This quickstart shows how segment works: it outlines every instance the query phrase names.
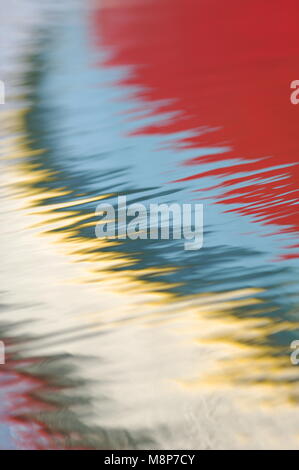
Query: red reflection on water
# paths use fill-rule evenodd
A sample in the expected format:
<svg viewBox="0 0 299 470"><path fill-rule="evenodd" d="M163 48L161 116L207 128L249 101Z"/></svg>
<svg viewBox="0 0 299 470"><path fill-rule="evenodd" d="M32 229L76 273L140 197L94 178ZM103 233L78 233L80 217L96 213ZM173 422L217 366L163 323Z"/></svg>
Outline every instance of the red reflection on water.
<svg viewBox="0 0 299 470"><path fill-rule="evenodd" d="M123 1L111 9L108 2L94 14L94 29L101 45L112 46L115 54L108 64L136 66L134 74L126 83L148 87L143 96L143 100L152 101L174 99L163 111L182 111L181 116L162 125L153 126L142 129L142 133L168 133L206 127L210 128L210 132L200 133L184 141L185 147L227 146L232 149L222 154L195 158L184 163L190 166L190 176L183 180L197 179L207 175L201 168L201 162L218 161L218 169L207 173L217 175L223 191L216 202L238 205L231 210L256 216L265 223L279 224L281 231L297 232L299 228L299 215L297 207L299 193L298 142L299 107L290 103L290 82L299 78L299 55L297 18L298 0L164 0L141 0L137 2ZM252 162L225 166L221 162L233 158ZM283 164L292 165L278 170L271 167ZM242 187L226 189L232 185L241 183ZM245 176L240 172L250 172L250 176Z"/></svg>
<svg viewBox="0 0 299 470"><path fill-rule="evenodd" d="M6 423L7 429L7 433L10 437L12 447L17 449L36 450L45 450L49 449L54 450L83 449L87 447L77 447L69 445L69 438L72 437L79 442L80 436L74 432L66 436L63 432L53 428L52 423L51 416L55 416L61 411L58 405L42 399L42 396L61 392L61 387L56 387L53 385L49 384L49 377L45 378L36 377L30 373L19 370L25 367L37 365L48 358L38 358L25 360L17 359L10 355L6 355L6 365L1 365L0 376L2 407L0 411L0 422ZM5 447L0 441L0 449L5 449ZM9 341L5 341L6 347Z"/></svg>

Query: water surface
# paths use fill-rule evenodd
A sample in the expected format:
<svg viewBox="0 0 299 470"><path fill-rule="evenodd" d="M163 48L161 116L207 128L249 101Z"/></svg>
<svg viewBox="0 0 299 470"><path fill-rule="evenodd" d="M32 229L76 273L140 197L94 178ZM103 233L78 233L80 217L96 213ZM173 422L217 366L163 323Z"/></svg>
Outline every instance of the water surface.
<svg viewBox="0 0 299 470"><path fill-rule="evenodd" d="M298 337L298 147L297 130L299 114L289 99L289 83L296 78L297 56L295 2L288 0L289 8L275 0L270 10L267 2L238 2L234 0L129 0L121 2L98 1L87 10L78 2L45 9L39 27L32 27L30 46L21 54L26 65L14 87L23 93L14 97L5 118L5 146L2 219L9 213L10 220L2 234L5 273L0 337L7 343L8 359L3 372L3 419L17 448L237 448L298 447L298 404L297 368L290 363L290 342ZM184 251L181 240L100 240L95 237L96 207L101 200L117 205L117 195L126 195L129 203L204 203L204 247L198 251Z"/></svg>

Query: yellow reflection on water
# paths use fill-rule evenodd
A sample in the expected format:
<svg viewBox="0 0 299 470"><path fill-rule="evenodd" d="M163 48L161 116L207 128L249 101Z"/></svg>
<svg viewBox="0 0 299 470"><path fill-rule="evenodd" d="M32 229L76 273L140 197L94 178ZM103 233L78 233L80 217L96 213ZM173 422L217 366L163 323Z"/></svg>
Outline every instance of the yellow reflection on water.
<svg viewBox="0 0 299 470"><path fill-rule="evenodd" d="M82 228L95 226L94 213L81 213L76 207L106 199L113 194L104 194L94 197L83 195L78 197L66 188L50 189L46 183L52 180L59 181L59 174L42 169L30 161L33 154L43 156L44 150L32 151L26 137L24 121L25 111L8 114L5 120L9 137L6 144L9 180L6 185L9 198L17 197L22 203L17 208L18 217L23 217L22 227L26 227L26 240L32 240L26 249L32 250L32 269L40 270L40 266L35 266L35 251L41 252L48 246L47 292L42 299L48 298L50 307L48 312L53 318L43 317L43 311L29 311L35 322L30 327L30 333L37 335L58 335L63 331L61 341L53 344L43 340L35 344L31 353L55 351L64 351L73 354L83 347L84 353L91 356L107 355L112 364L123 360L127 366L134 357L134 341L138 341L136 335L146 339L147 345L140 349L145 356L150 354L149 345L153 340L155 354L160 355L163 366L160 373L154 370L155 363L143 374L141 364L132 374L135 389L153 381L157 384L157 390L152 390L153 403L160 402L162 407L172 406L179 397L184 400L214 390L218 393L230 389L233 398L275 406L296 403L298 388L295 380L297 372L288 360L282 347L268 344L266 339L269 335L298 327L297 323L277 322L269 314L262 318L257 313L268 313L259 295L263 289L252 288L220 293L207 292L203 294L180 297L170 290L179 284L160 281L146 282L144 275L161 275L178 270L177 266L161 268L139 269L134 268L134 255L122 252L115 241L82 236ZM89 338L83 341L81 335L70 333L78 328L93 333L114 333L122 341L118 344L105 343L97 350L99 343ZM143 402L132 385L120 383L115 394L118 398L129 391L128 401L132 406L134 398L140 400L140 409L146 406L146 394ZM235 313L251 306L257 306L255 318L247 318ZM98 372L94 364L79 371L86 377L94 377ZM60 203L48 201L65 195L70 200ZM56 313L51 306L56 293L57 298L53 305L60 305ZM20 314L19 319L25 321L28 317L28 312ZM167 405L168 392L173 397ZM167 381L166 394L161 391ZM40 253L36 259L37 264L41 258ZM40 300L36 293L35 302ZM183 389L183 398L179 395Z"/></svg>

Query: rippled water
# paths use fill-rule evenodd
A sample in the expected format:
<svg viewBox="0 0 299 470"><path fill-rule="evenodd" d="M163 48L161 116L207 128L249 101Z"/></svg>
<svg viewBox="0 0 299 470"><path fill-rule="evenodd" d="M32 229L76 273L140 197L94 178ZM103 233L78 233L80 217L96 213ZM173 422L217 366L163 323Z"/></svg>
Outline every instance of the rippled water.
<svg viewBox="0 0 299 470"><path fill-rule="evenodd" d="M88 9L79 2L70 1L44 9L17 58L24 65L10 73L12 96L5 108L1 190L3 230L1 235L2 257L2 297L0 335L7 349L6 366L0 366L2 447L45 448L197 448L298 447L298 369L290 363L290 342L298 337L298 137L299 109L289 103L289 82L296 78L298 59L295 1L274 2L270 11L267 2L226 0L127 0L122 2L101 0ZM184 251L181 240L100 240L95 238L96 206L102 199L116 205L118 195L127 195L128 202L203 203L205 223L204 246L200 251Z"/></svg>

